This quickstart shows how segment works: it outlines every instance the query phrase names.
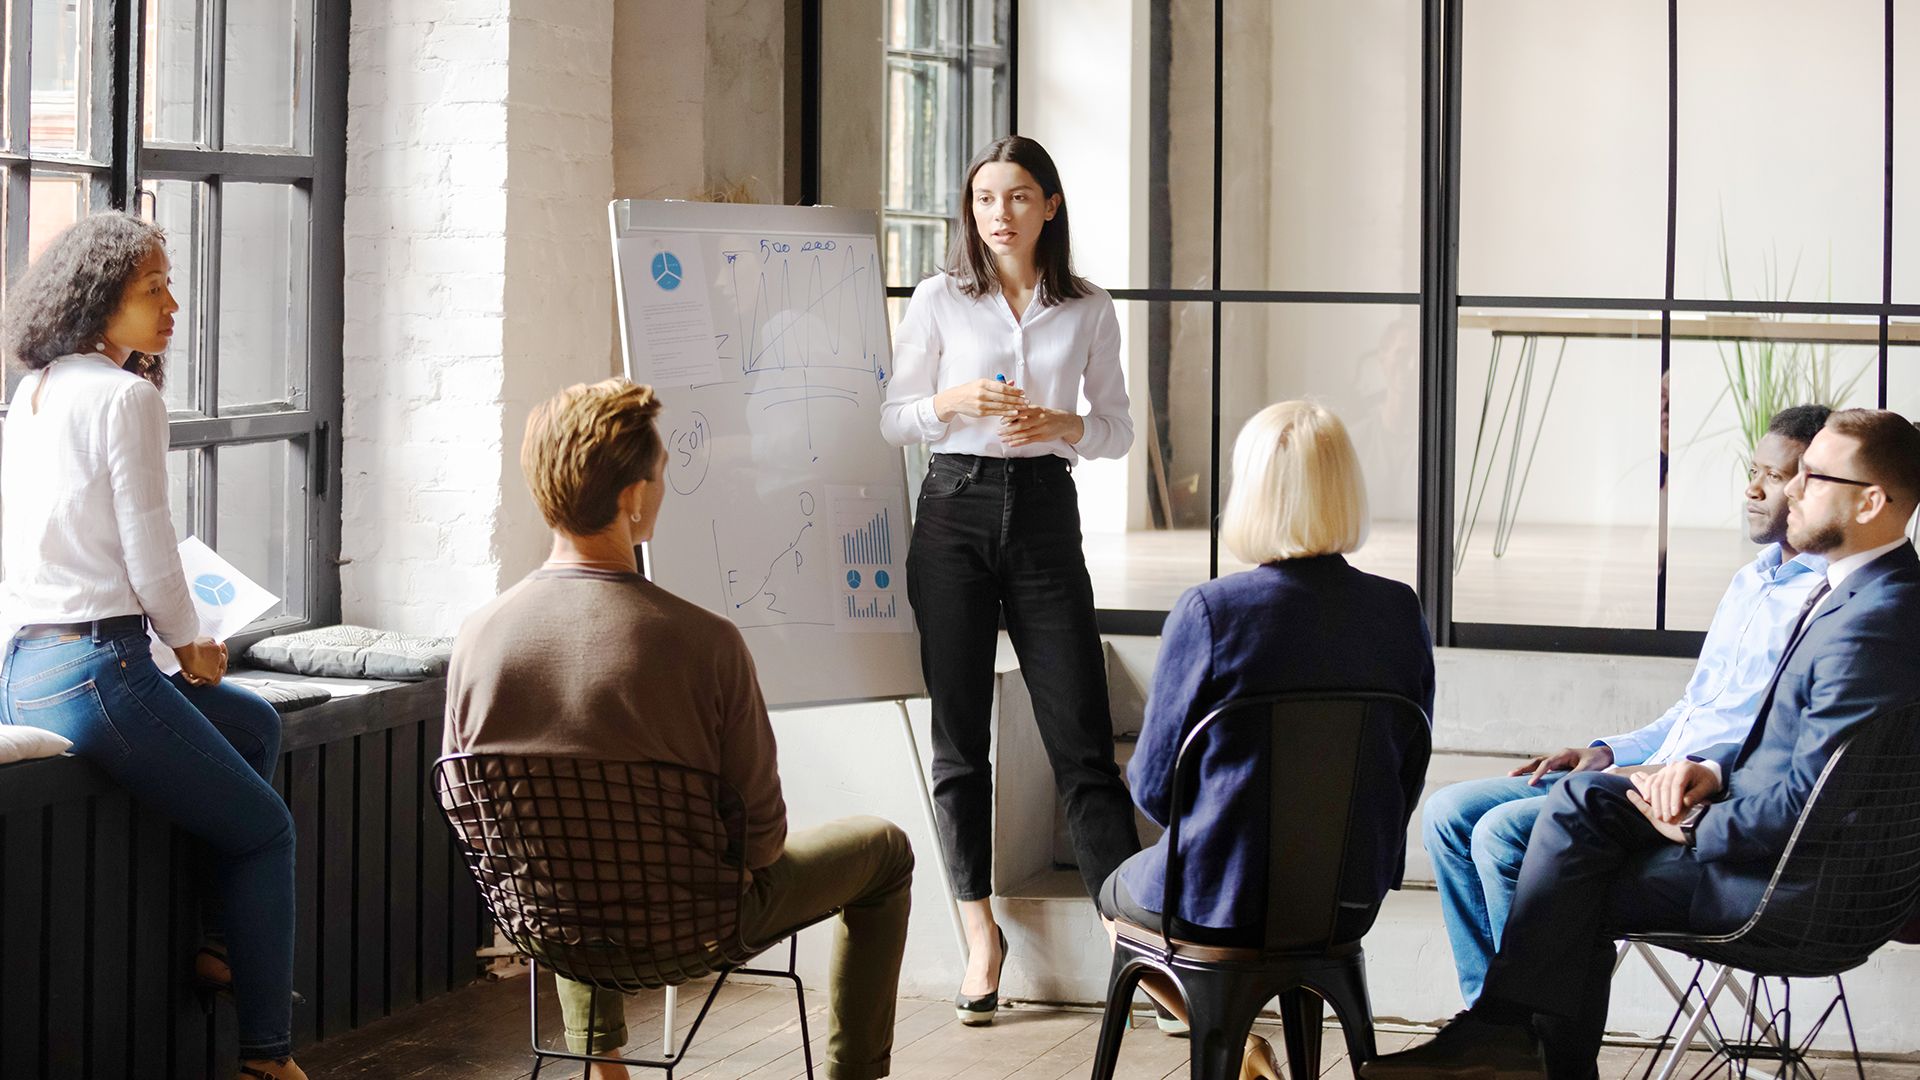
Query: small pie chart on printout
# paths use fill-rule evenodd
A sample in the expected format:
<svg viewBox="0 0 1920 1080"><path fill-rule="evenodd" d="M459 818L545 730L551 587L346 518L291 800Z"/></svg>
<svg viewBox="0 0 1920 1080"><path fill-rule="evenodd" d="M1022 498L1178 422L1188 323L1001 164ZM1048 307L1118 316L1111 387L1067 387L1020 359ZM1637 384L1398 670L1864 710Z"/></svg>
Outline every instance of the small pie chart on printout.
<svg viewBox="0 0 1920 1080"><path fill-rule="evenodd" d="M676 256L670 252L662 251L654 255L650 265L650 273L653 279L662 290L672 291L680 284L682 277L682 266Z"/></svg>
<svg viewBox="0 0 1920 1080"><path fill-rule="evenodd" d="M210 606L225 606L235 599L237 591L233 582L227 578L217 574L208 573L196 577L192 583L192 589L197 599Z"/></svg>

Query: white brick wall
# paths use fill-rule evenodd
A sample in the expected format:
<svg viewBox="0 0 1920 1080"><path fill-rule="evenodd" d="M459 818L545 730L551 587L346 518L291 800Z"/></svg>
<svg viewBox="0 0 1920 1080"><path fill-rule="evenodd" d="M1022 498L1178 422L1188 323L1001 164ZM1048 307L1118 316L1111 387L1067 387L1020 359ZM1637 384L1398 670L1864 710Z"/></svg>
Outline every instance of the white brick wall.
<svg viewBox="0 0 1920 1080"><path fill-rule="evenodd" d="M604 206L611 193L611 3L605 0L398 0L355 9L351 31L348 137L343 538L342 610L345 620L410 632L451 634L465 615L538 563L548 538L518 472L517 449L528 408L564 385L605 376L611 344L611 286Z"/></svg>

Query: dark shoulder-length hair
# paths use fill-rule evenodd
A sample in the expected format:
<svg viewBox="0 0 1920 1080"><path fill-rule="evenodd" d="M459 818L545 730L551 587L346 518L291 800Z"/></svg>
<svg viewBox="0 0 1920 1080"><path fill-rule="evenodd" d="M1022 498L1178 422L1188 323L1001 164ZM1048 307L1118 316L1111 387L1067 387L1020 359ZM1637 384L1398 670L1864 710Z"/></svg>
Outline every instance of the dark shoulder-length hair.
<svg viewBox="0 0 1920 1080"><path fill-rule="evenodd" d="M126 284L138 265L157 249L164 250L164 233L157 225L123 212L111 211L92 214L57 234L8 294L0 345L10 361L29 370L41 370L64 355L94 351L101 342L109 318L120 304ZM125 367L161 387L165 381L161 356L135 353Z"/></svg>
<svg viewBox="0 0 1920 1080"><path fill-rule="evenodd" d="M1037 141L1017 135L1001 138L982 149L969 164L963 188L956 242L950 247L944 268L966 295L973 299L998 291L1000 284L997 263L978 232L972 208L974 176L987 163L1012 163L1026 170L1040 186L1043 198L1061 197L1055 216L1043 226L1033 254L1040 283L1035 296L1043 307L1089 295L1090 286L1072 272L1068 210L1057 168L1047 151Z"/></svg>

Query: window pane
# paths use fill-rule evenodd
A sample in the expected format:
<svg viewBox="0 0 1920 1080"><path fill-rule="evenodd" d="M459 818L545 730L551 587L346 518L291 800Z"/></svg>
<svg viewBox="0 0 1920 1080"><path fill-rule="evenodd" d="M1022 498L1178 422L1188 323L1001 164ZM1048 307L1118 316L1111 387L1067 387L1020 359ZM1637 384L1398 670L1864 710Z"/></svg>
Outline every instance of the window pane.
<svg viewBox="0 0 1920 1080"><path fill-rule="evenodd" d="M1679 8L1680 132L1676 291L1680 297L1876 301L1882 296L1885 116L1883 38L1886 5L1878 0L1839 0L1810 6L1786 0L1690 0Z"/></svg>
<svg viewBox="0 0 1920 1080"><path fill-rule="evenodd" d="M262 618L305 613L304 579L300 564L304 554L304 484L292 477L291 468L304 457L293 452L288 441L218 447L217 551L247 576L283 599Z"/></svg>
<svg viewBox="0 0 1920 1080"><path fill-rule="evenodd" d="M1920 302L1920 126L1912 122L1920 109L1920 25L1920 19L1902 11L1895 19L1895 140L1893 170L1895 188L1893 274L1893 301L1910 304Z"/></svg>
<svg viewBox="0 0 1920 1080"><path fill-rule="evenodd" d="M304 148L305 52L309 38L305 9L308 5L297 0L252 0L248 3L227 5L225 90L224 94L224 143L228 147Z"/></svg>
<svg viewBox="0 0 1920 1080"><path fill-rule="evenodd" d="M199 295L206 257L202 244L207 186L198 182L175 180L149 180L142 184L142 211L164 231L171 266L170 287L179 309L175 316L175 331L167 357L168 376L164 396L170 411L197 412L200 408L199 392L205 352L203 338L204 316Z"/></svg>
<svg viewBox="0 0 1920 1080"><path fill-rule="evenodd" d="M1542 4L1527 0L1472 0L1465 15L1461 165L1460 288L1467 294L1621 297L1660 297L1664 291L1667 184L1667 5L1657 0L1630 0L1601 4ZM1716 67L1740 54L1727 52L1707 60ZM1702 27L1716 53L1723 47L1711 29Z"/></svg>
<svg viewBox="0 0 1920 1080"><path fill-rule="evenodd" d="M231 183L222 186L219 358L219 408L293 400L294 357L304 355L297 339L304 327L296 314L305 286L306 197L290 185Z"/></svg>
<svg viewBox="0 0 1920 1080"><path fill-rule="evenodd" d="M947 247L948 223L942 220L905 219L888 217L885 236L885 257L889 286L911 286L938 271Z"/></svg>
<svg viewBox="0 0 1920 1080"><path fill-rule="evenodd" d="M146 0L145 54L143 60L143 129L145 141L185 144L203 144L201 125L204 60L201 49L203 38L196 20L199 4L194 0Z"/></svg>
<svg viewBox="0 0 1920 1080"><path fill-rule="evenodd" d="M1915 343L1907 346L1896 346L1889 349L1887 406L1910 420L1920 420L1920 324L1909 322L1904 326L1896 323L1892 332L1893 340ZM1920 514L1916 514L1915 520L1909 523L1909 537L1920 537Z"/></svg>
<svg viewBox="0 0 1920 1080"><path fill-rule="evenodd" d="M1003 68L976 66L971 69L971 115L967 154L969 162L972 155L1007 132L1006 82ZM958 167L964 171L965 162L961 162Z"/></svg>
<svg viewBox="0 0 1920 1080"><path fill-rule="evenodd" d="M1009 14L1008 0L972 0L972 45L979 47L998 47L1005 44L1007 36L1006 30Z"/></svg>
<svg viewBox="0 0 1920 1080"><path fill-rule="evenodd" d="M900 59L889 59L887 95L887 135L888 155L885 200L886 208L949 215L956 211L956 186L961 163L956 160L954 123L957 118L952 66L943 62Z"/></svg>
<svg viewBox="0 0 1920 1080"><path fill-rule="evenodd" d="M91 53L91 0L33 0L32 23L30 142L35 150L71 153L85 151L86 116Z"/></svg>
<svg viewBox="0 0 1920 1080"><path fill-rule="evenodd" d="M35 260L50 241L85 215L87 205L86 194L87 182L85 178L69 174L34 171L30 179L28 262Z"/></svg>
<svg viewBox="0 0 1920 1080"><path fill-rule="evenodd" d="M167 452L166 461L168 481L168 498L173 528L177 538L184 538L197 532L193 526L192 477L200 450L176 450Z"/></svg>
<svg viewBox="0 0 1920 1080"><path fill-rule="evenodd" d="M1657 573L1660 388L1659 318L1648 313L1462 311L1460 318L1456 461L1454 617L1460 622L1635 628L1654 627Z"/></svg>
<svg viewBox="0 0 1920 1080"><path fill-rule="evenodd" d="M1356 0L1339 4L1272 4L1264 0L1227 0L1222 258L1222 288L1413 292L1418 290L1420 199L1420 6L1417 0Z"/></svg>
<svg viewBox="0 0 1920 1080"><path fill-rule="evenodd" d="M1121 322L1135 426L1135 441L1125 460L1082 462L1074 471L1080 499L1085 550L1098 608L1167 610L1185 589L1209 577L1208 501L1212 485L1211 342L1212 305L1201 303L1164 304L1132 301L1115 304ZM1157 388L1151 399L1143 392L1142 382ZM1154 411L1153 400L1169 405Z"/></svg>
<svg viewBox="0 0 1920 1080"><path fill-rule="evenodd" d="M1805 317L1675 316L1674 331L1721 335L1721 340L1674 340L1672 369L1667 628L1705 631L1733 574L1757 553L1745 515L1744 489L1751 452L1775 412L1794 405L1823 404L1832 407L1874 406L1877 400L1878 322L1808 321Z"/></svg>
<svg viewBox="0 0 1920 1080"><path fill-rule="evenodd" d="M1305 399L1321 404L1340 417L1359 455L1373 523L1366 543L1348 559L1360 569L1415 585L1416 578L1419 418L1418 307L1410 306L1275 304L1223 304L1221 423L1221 468L1230 469L1233 444L1246 421L1270 403ZM1223 547L1220 553L1221 574L1248 569ZM1222 508L1233 478L1223 475Z"/></svg>
<svg viewBox="0 0 1920 1080"><path fill-rule="evenodd" d="M889 0L887 7L887 42L889 48L925 51L950 51L956 47L959 36L960 0Z"/></svg>

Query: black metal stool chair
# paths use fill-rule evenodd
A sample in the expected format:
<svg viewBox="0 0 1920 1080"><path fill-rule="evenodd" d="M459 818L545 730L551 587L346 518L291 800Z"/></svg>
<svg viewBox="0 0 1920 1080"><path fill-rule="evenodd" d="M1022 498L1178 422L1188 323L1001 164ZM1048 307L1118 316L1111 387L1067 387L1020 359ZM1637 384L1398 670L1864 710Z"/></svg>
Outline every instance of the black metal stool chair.
<svg viewBox="0 0 1920 1080"><path fill-rule="evenodd" d="M1695 1036L1708 1024L1718 1027L1710 1006L1739 970L1750 977L1738 1038L1723 1030L1714 1032L1713 1052L1696 1077L1725 1062L1744 1076L1750 1061L1778 1061L1781 1077L1812 1076L1805 1064L1806 1050L1836 1009L1847 1026L1858 1075L1866 1080L1840 974L1861 965L1913 918L1920 901L1920 702L1863 721L1828 761L1800 815L1759 907L1743 926L1729 934L1645 933L1626 937L1679 952L1699 961L1690 985L1644 1074L1650 1075L1683 1013L1692 1012L1659 1076L1671 1078ZM1791 1029L1791 985L1787 984L1777 1000L1762 988L1764 978L1835 978L1838 994L1796 1044Z"/></svg>
<svg viewBox="0 0 1920 1080"><path fill-rule="evenodd" d="M1291 1076L1318 1077L1324 1004L1331 1004L1342 1026L1354 1070L1376 1055L1361 939L1378 909L1349 899L1349 877L1369 882L1380 850L1375 839L1352 827L1356 809L1368 800L1399 799L1392 839L1403 859L1407 823L1422 790L1430 751L1430 722L1421 706L1403 697L1386 693L1332 692L1276 695L1229 701L1195 724L1184 736L1171 782L1163 913L1165 934L1119 922L1108 1000L1092 1072L1093 1080L1111 1080L1135 989L1147 971L1159 971L1178 985L1191 1016L1192 1080L1228 1080L1237 1075L1250 1025L1267 1002L1279 996ZM1270 750L1269 849L1265 939L1261 948L1208 947L1180 940L1181 824L1209 733L1227 724L1266 724ZM1407 748L1396 760L1386 750L1395 744Z"/></svg>
<svg viewBox="0 0 1920 1080"><path fill-rule="evenodd" d="M627 993L677 986L716 972L718 977L676 1054L664 1059L622 1057L620 1063L662 1069L671 1080L729 974L779 977L793 983L799 1007L801 1041L808 1077L813 1070L803 985L796 971L798 926L781 936L792 939L786 970L751 968L743 964L778 941L747 944L740 936L740 898L747 876L741 857L745 837L744 804L716 775L668 764L501 754L455 754L437 760L434 771L439 796L496 924L532 959L535 980L541 964L598 992ZM548 1058L611 1063L617 1060L540 1047L536 990L530 990L534 1078Z"/></svg>

